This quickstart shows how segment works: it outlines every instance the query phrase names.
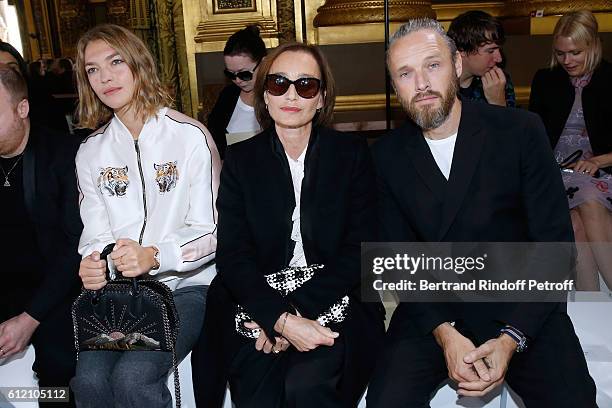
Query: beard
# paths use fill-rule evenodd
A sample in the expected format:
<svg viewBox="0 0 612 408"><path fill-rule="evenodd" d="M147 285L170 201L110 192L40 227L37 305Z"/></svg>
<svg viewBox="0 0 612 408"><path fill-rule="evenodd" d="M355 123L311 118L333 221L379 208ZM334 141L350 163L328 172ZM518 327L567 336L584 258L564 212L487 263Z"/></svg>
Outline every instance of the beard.
<svg viewBox="0 0 612 408"><path fill-rule="evenodd" d="M454 105L459 87L458 78L451 78L444 94L431 90L416 94L409 102L400 97L399 98L401 104L411 120L415 122L421 129L425 131L437 128L445 122L449 115ZM420 108L416 106L417 100L429 96L435 96L441 99L440 107L435 108L428 105Z"/></svg>

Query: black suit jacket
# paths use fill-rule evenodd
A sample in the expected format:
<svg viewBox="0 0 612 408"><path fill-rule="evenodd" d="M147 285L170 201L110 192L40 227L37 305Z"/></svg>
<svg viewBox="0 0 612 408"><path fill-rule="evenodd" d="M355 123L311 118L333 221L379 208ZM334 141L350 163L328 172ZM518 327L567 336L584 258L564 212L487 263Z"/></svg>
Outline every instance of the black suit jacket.
<svg viewBox="0 0 612 408"><path fill-rule="evenodd" d="M531 87L529 110L538 113L544 122L552 147L555 147L564 128L574 102L575 92L567 73L562 67L558 66L553 69L542 69L535 74ZM592 148L595 156L612 152L612 137L610 131L610 118L612 118L612 104L609 99L612 94L612 64L604 60L593 73L591 80L582 92L582 100L585 123Z"/></svg>
<svg viewBox="0 0 612 408"><path fill-rule="evenodd" d="M207 126L212 135L222 160L224 159L227 146L227 138L226 140L227 127L230 121L239 97L241 91L240 88L232 83L224 88L221 92L212 110L208 117Z"/></svg>
<svg viewBox="0 0 612 408"><path fill-rule="evenodd" d="M301 231L306 258L309 264L324 264L325 268L303 286L284 298L267 284L263 275L279 271L288 265L293 253L294 243L290 238L295 201L289 165L281 143L273 129L269 129L251 139L230 147L222 170L217 207L219 212L217 253L216 257L219 276L237 303L243 305L269 336L274 333L273 326L282 313L296 309L305 317L314 319L345 295L352 294L354 303L360 296L360 242L371 241L375 232L375 179L369 151L365 140L325 128L315 128L312 132L306 155L301 197Z"/></svg>
<svg viewBox="0 0 612 408"><path fill-rule="evenodd" d="M378 172L380 236L381 241L398 242L416 241L433 242L572 242L573 234L563 185L540 119L534 114L516 109L463 102L460 125L454 152L450 177L448 182L438 168L420 129L411 122L383 137L373 148L374 161ZM402 303L396 311L391 326L409 325L424 335L445 321L462 321L479 337L484 339L494 337L502 324L511 324L533 338L548 314L561 306L555 303L529 304L432 304Z"/></svg>
<svg viewBox="0 0 612 408"><path fill-rule="evenodd" d="M42 321L49 312L59 305L71 302L81 286L78 274L78 267L81 258L77 251L79 239L82 229L78 205L78 194L74 160L79 144L79 140L69 135L32 126L23 159L23 177L24 197L30 219L34 226L38 248L43 260L42 282L32 297L25 311L37 320Z"/></svg>
<svg viewBox="0 0 612 408"><path fill-rule="evenodd" d="M208 291L204 330L192 360L196 400L200 407L221 407L232 360L239 348L249 341L235 333L234 317L237 303L242 305L269 336L275 333L273 326L282 313L296 309L304 316L313 319L343 296L350 295L348 318L338 328L344 341L345 355L342 391L350 394L365 371L364 364L373 359L380 348L384 331L384 310L381 303L360 303L360 242L371 241L375 234L375 178L370 153L365 140L325 128L314 128L307 149L301 195L301 231L307 262L325 264L325 269L285 299L268 286L263 275L278 271L287 266L292 258L294 244L290 238L295 201L289 165L283 148L273 128L269 129L245 141L229 146L222 170L217 206L219 212L218 225L218 243L216 257L218 272Z"/></svg>

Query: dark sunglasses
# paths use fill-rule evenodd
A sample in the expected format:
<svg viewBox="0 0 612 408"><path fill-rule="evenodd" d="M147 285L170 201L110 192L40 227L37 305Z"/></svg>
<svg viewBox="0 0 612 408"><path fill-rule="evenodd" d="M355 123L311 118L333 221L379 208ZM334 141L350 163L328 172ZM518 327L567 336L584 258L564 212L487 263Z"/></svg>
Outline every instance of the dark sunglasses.
<svg viewBox="0 0 612 408"><path fill-rule="evenodd" d="M240 71L235 73L230 71L226 69L223 71L225 75L228 79L233 81L237 78L243 81L249 81L253 79L253 74L256 68L257 68L261 61L260 61L249 71Z"/></svg>
<svg viewBox="0 0 612 408"><path fill-rule="evenodd" d="M289 87L293 84L298 95L303 98L310 99L317 95L321 86L321 79L309 77L305 78L300 78L294 81L292 81L283 76L275 74L270 74L266 76L265 89L268 93L274 96L279 96L283 95L288 91Z"/></svg>

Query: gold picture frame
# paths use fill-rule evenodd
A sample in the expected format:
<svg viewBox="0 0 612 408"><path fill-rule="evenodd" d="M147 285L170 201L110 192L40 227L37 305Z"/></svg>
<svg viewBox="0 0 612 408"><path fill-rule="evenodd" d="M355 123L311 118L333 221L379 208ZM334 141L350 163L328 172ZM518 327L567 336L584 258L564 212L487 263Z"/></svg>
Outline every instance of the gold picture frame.
<svg viewBox="0 0 612 408"><path fill-rule="evenodd" d="M231 13L252 12L257 11L257 6L255 0L213 0L213 14L226 14Z"/></svg>

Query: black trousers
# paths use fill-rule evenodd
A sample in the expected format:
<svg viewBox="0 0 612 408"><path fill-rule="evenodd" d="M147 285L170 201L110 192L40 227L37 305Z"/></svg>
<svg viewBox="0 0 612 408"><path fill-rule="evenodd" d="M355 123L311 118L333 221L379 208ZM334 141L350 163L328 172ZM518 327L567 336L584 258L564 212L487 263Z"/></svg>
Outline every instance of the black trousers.
<svg viewBox="0 0 612 408"><path fill-rule="evenodd" d="M277 354L266 354L254 348L254 342L246 344L240 349L232 362L229 381L232 398L237 408L276 408L287 407L294 408L309 407L326 408L351 406L344 402L340 389L344 367L344 343L341 336L332 347L321 346L312 351L301 353L293 349Z"/></svg>
<svg viewBox="0 0 612 408"><path fill-rule="evenodd" d="M36 357L32 368L38 378L39 387L68 387L70 379L74 376L76 365L76 353L74 344L73 327L71 316L70 303L65 303L55 309L43 320L34 333L32 340ZM53 408L74 407L74 400L71 393L69 403L49 402L38 402L41 408L49 407Z"/></svg>
<svg viewBox="0 0 612 408"><path fill-rule="evenodd" d="M313 407L317 408L332 407L356 407L369 381L382 347L384 336L384 310L381 304L361 304L356 300L341 327L330 327L340 333L333 347L322 346L308 353L300 353L291 349L278 355L270 355L254 350L254 340L248 341L235 332L235 303L218 279L214 279L209 288L204 326L199 341L192 353L192 377L197 408L222 408L227 384L230 381L232 396L238 408L249 407L273 408L277 406Z"/></svg>
<svg viewBox="0 0 612 408"><path fill-rule="evenodd" d="M583 352L568 315L564 312L555 312L549 316L536 339L531 342L526 352L515 354L511 360L505 380L522 399L527 408L588 408L597 407L595 400L596 392L595 384L589 373ZM367 399L367 408L419 408L430 407L429 403L440 384L449 377L443 352L431 334L424 336L415 334L416 330L405 330L401 333L393 333L390 328L383 354L376 368L368 390Z"/></svg>

